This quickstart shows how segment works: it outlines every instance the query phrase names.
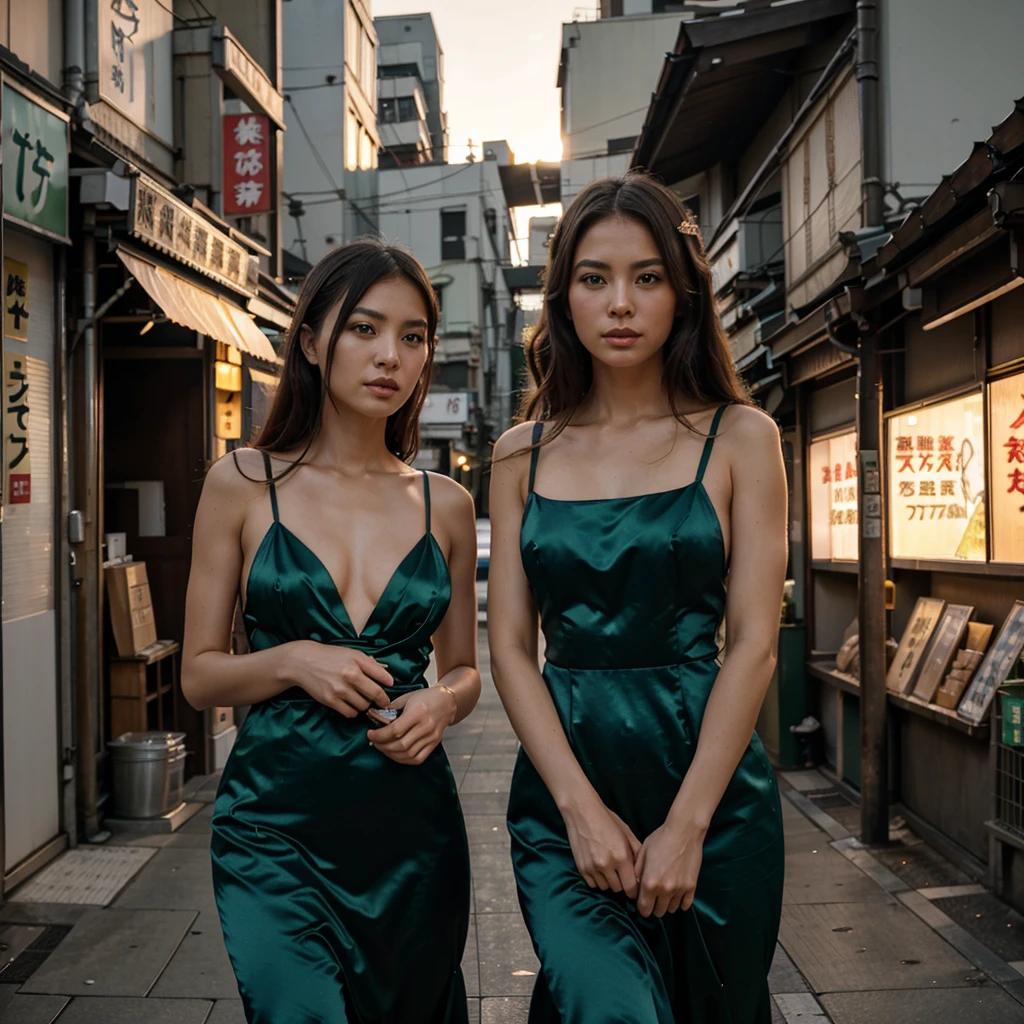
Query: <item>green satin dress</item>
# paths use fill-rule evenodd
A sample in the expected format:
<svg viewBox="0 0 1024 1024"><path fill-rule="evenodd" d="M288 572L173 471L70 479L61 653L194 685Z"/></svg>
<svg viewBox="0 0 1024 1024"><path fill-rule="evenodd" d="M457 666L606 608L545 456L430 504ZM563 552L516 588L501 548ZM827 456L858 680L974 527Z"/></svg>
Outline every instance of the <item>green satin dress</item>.
<svg viewBox="0 0 1024 1024"><path fill-rule="evenodd" d="M546 643L544 678L575 756L604 803L625 820L641 841L663 824L693 756L705 707L718 672L715 633L724 615L726 558L720 522L702 481L714 442L707 440L695 482L683 488L626 498L562 501L544 497L533 490L538 450L533 449L528 496L521 528L521 559L539 610ZM626 896L589 888L576 868L560 812L524 751L518 755L508 809L514 868L522 910L541 964L529 1015L530 1024L765 1024L772 1020L767 980L779 926L783 880L783 829L776 781L758 738L754 735L715 814L703 848L703 860L692 911L644 919ZM710 429L716 434L722 409Z"/></svg>
<svg viewBox="0 0 1024 1024"><path fill-rule="evenodd" d="M223 772L212 821L212 857L215 894L227 948L249 1024L463 1024L467 1021L466 994L460 965L467 934L469 910L469 860L467 838L452 772L441 746L420 766L401 766L369 746L365 715L349 720L295 688L252 707ZM253 652L301 638L363 651L387 666L395 681L389 692L394 698L427 685L423 675L432 650L431 637L445 616L451 592L447 563L430 529L429 480L423 473L427 531L397 567L362 632L356 633L326 566L279 520L276 493L269 485L274 519L253 560L247 586L245 621Z"/></svg>

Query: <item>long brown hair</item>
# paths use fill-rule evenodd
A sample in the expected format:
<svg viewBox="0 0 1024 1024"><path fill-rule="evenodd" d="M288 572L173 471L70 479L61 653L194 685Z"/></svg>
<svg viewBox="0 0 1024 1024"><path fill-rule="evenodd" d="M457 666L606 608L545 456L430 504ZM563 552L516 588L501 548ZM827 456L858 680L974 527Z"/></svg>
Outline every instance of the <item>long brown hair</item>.
<svg viewBox="0 0 1024 1024"><path fill-rule="evenodd" d="M689 217L687 209L673 192L645 172L633 170L621 177L596 180L585 187L568 206L552 238L544 281L544 302L541 316L525 347L531 385L521 400L518 419L554 421L554 429L545 433L544 442L552 440L563 430L593 384L592 357L580 341L569 316L568 295L577 248L584 234L597 222L614 215L632 217L648 227L664 260L667 278L679 298L681 309L662 351L664 363L663 378L673 413L680 422L691 426L676 405L681 398L716 404L732 402L750 405L750 398L735 370L728 343L717 312L709 265L699 236L679 233L678 226Z"/></svg>
<svg viewBox="0 0 1024 1024"><path fill-rule="evenodd" d="M286 472L300 463L322 428L324 403L332 398L327 387L339 336L365 293L374 285L384 280L403 279L419 290L427 312L427 360L413 393L402 407L388 417L384 440L389 451L409 464L419 449L419 417L430 384L439 313L436 295L422 265L408 252L375 239L361 239L330 251L312 269L303 282L289 334L282 372L271 410L254 447L274 454L302 449L300 457ZM315 333L320 331L334 306L342 302L330 336L324 370L306 360L300 345L301 328L306 325Z"/></svg>

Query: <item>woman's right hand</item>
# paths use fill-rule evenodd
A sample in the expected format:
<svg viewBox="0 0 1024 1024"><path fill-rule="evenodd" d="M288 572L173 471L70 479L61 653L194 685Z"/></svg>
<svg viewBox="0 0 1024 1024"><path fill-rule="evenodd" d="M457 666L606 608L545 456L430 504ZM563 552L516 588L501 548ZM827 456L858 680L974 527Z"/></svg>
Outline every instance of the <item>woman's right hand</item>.
<svg viewBox="0 0 1024 1024"><path fill-rule="evenodd" d="M625 893L630 899L636 899L639 891L638 881L634 865L642 845L623 820L604 805L595 792L580 806L563 811L569 841L576 865L589 887Z"/></svg>
<svg viewBox="0 0 1024 1024"><path fill-rule="evenodd" d="M393 685L393 678L387 668L360 651L311 641L297 641L287 645L289 657L286 671L291 681L321 703L337 711L347 718L355 718L371 706L386 707L392 702L384 688Z"/></svg>

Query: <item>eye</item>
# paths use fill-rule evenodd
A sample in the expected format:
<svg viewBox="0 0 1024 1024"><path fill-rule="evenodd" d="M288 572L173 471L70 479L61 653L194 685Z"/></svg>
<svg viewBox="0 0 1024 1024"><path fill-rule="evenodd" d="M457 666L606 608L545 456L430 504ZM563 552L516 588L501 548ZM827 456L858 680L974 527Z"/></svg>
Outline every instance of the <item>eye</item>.
<svg viewBox="0 0 1024 1024"><path fill-rule="evenodd" d="M643 284L653 284L659 282L661 279L660 275L653 272L646 272L639 277L639 282Z"/></svg>
<svg viewBox="0 0 1024 1024"><path fill-rule="evenodd" d="M367 336L371 335L375 332L371 324L363 322L350 326L349 330Z"/></svg>
<svg viewBox="0 0 1024 1024"><path fill-rule="evenodd" d="M404 336L402 340L418 345L424 343L425 339L423 335L414 332Z"/></svg>
<svg viewBox="0 0 1024 1024"><path fill-rule="evenodd" d="M593 274L586 274L581 277L581 282L588 285L598 285L603 283L603 279L599 275L591 273Z"/></svg>

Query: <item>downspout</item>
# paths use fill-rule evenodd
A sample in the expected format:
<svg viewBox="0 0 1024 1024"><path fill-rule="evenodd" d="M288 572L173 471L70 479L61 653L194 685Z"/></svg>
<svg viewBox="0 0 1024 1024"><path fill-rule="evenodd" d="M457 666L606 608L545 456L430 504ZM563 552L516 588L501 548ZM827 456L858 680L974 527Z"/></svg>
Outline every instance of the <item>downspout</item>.
<svg viewBox="0 0 1024 1024"><path fill-rule="evenodd" d="M860 735L861 798L860 810L862 842L885 845L889 840L889 784L886 661L887 617L885 607L885 513L881 483L882 457L883 363L877 326L867 322L862 325L859 347L857 386L858 501L859 515L858 615L861 698ZM881 132L878 47L879 34L878 15L881 0L857 0L857 51L856 66L861 124L862 196L862 228L883 226L884 187L881 176ZM877 508L877 514L866 515L869 503Z"/></svg>

